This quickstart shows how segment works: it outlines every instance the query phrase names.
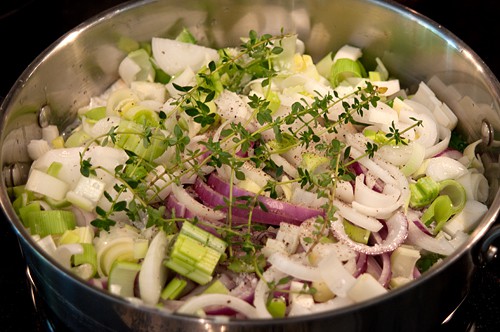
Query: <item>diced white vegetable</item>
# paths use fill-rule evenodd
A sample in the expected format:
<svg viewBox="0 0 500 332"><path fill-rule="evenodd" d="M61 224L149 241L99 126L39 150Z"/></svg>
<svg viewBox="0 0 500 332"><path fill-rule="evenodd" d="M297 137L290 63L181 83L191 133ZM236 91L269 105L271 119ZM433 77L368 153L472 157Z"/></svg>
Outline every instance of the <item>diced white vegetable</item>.
<svg viewBox="0 0 500 332"><path fill-rule="evenodd" d="M51 142L59 136L59 131L57 126L55 125L49 125L47 126L42 128L42 138L50 144L51 144Z"/></svg>
<svg viewBox="0 0 500 332"><path fill-rule="evenodd" d="M342 297L346 296L349 289L355 284L356 280L349 271L345 269L342 263L337 256L335 252L331 254L319 262L318 267L322 278L332 292L337 295Z"/></svg>
<svg viewBox="0 0 500 332"><path fill-rule="evenodd" d="M306 291L307 287L304 283L296 281L292 281L290 284L290 296L289 294L290 307L289 316L297 316L301 315L308 314L314 305L315 304L313 296L305 293L300 293Z"/></svg>
<svg viewBox="0 0 500 332"><path fill-rule="evenodd" d="M188 67L189 67L196 72L211 61L217 61L219 57L216 50L199 45L181 42L176 40L154 37L152 40L152 53L157 64L163 71L172 76L176 75Z"/></svg>
<svg viewBox="0 0 500 332"><path fill-rule="evenodd" d="M485 204L472 199L466 201L465 205L461 212L460 212L447 222L443 228L443 230L450 235L453 236L458 232L469 232L475 228L481 219L482 216L487 212L488 208Z"/></svg>
<svg viewBox="0 0 500 332"><path fill-rule="evenodd" d="M434 181L439 182L448 179L457 179L462 176L467 174L468 172L467 168L463 164L456 160L449 157L443 156L438 156L440 157L431 158L427 165L426 171L426 175L432 178Z"/></svg>
<svg viewBox="0 0 500 332"><path fill-rule="evenodd" d="M50 150L51 150L51 147L47 141L43 139L39 139L37 140L32 140L28 143L27 147L27 151L29 156L32 160L35 160L39 158L44 154Z"/></svg>
<svg viewBox="0 0 500 332"><path fill-rule="evenodd" d="M355 302L361 302L375 297L386 293L387 291L372 275L368 273L364 273L357 278L353 286L348 290L348 296Z"/></svg>
<svg viewBox="0 0 500 332"><path fill-rule="evenodd" d="M69 188L68 184L61 180L48 174L36 169L32 169L31 171L25 187L27 190L35 192L46 196L56 200L63 200Z"/></svg>
<svg viewBox="0 0 500 332"><path fill-rule="evenodd" d="M143 81L134 81L130 83L131 90L142 100L153 100L161 103L165 103L166 97L166 92L165 87L162 83L158 83Z"/></svg>
<svg viewBox="0 0 500 332"><path fill-rule="evenodd" d="M391 267L392 277L399 277L412 278L414 269L416 261L420 258L420 253L418 249L412 248L408 246L401 246L394 250L391 255Z"/></svg>

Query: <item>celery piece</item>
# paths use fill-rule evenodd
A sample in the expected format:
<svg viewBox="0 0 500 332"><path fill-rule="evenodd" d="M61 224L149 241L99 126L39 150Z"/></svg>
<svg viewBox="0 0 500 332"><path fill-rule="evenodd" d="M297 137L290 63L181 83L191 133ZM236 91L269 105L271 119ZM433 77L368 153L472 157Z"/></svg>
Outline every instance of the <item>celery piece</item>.
<svg viewBox="0 0 500 332"><path fill-rule="evenodd" d="M85 132L81 130L77 131L76 131L70 135L67 139L65 143L65 147L69 148L74 147L79 147L85 145L85 143L91 140L92 138L90 135Z"/></svg>
<svg viewBox="0 0 500 332"><path fill-rule="evenodd" d="M453 205L452 209L454 214L460 212L465 206L467 199L465 190L462 184L455 180L450 179L439 182L440 188L440 194L449 196L451 200Z"/></svg>
<svg viewBox="0 0 500 332"><path fill-rule="evenodd" d="M345 58L341 58L336 60L331 69L329 77L329 80L332 86L334 87L338 86L340 82L350 77L362 77L362 71L364 70L358 61L353 60Z"/></svg>
<svg viewBox="0 0 500 332"><path fill-rule="evenodd" d="M163 290L160 297L164 300L169 299L169 300L173 300L177 299L186 286L187 285L187 281L183 279L176 277L169 281L169 282Z"/></svg>
<svg viewBox="0 0 500 332"><path fill-rule="evenodd" d="M138 49L140 45L137 41L129 37L124 36L120 36L119 40L117 45L119 49L127 53L129 53Z"/></svg>
<svg viewBox="0 0 500 332"><path fill-rule="evenodd" d="M180 231L181 234L184 234L200 242L205 244L211 248L221 253L224 253L227 247L227 243L221 239L206 231L188 222L184 222Z"/></svg>
<svg viewBox="0 0 500 332"><path fill-rule="evenodd" d="M273 298L268 301L268 302L266 306L267 309L273 318L281 318L285 317L286 309L286 303L284 299L282 298Z"/></svg>
<svg viewBox="0 0 500 332"><path fill-rule="evenodd" d="M112 266L109 274L108 281L108 290L113 293L125 297L134 297L134 292L135 280L140 269L141 265L137 263L130 262L124 261L115 261Z"/></svg>
<svg viewBox="0 0 500 332"><path fill-rule="evenodd" d="M369 71L368 76L369 76L369 80L372 81L381 81L381 76L379 72L375 71Z"/></svg>
<svg viewBox="0 0 500 332"><path fill-rule="evenodd" d="M370 236L370 231L361 227L355 225L344 219L343 223L346 234L354 241L360 243L367 244Z"/></svg>
<svg viewBox="0 0 500 332"><path fill-rule="evenodd" d="M440 190L440 186L438 182L434 181L431 177L425 176L426 177L419 178L416 183L410 183L410 190L411 194L410 199L410 206L414 208L420 208L429 205L433 201L434 201L439 194Z"/></svg>
<svg viewBox="0 0 500 332"><path fill-rule="evenodd" d="M211 281L213 272L227 246L225 242L211 234L188 222L185 221L169 253L169 258L165 261L165 265L172 270L202 285L206 284Z"/></svg>
<svg viewBox="0 0 500 332"><path fill-rule="evenodd" d="M197 44L197 40L196 39L188 29L184 28L183 29L175 38L178 41L185 42L183 43Z"/></svg>
<svg viewBox="0 0 500 332"><path fill-rule="evenodd" d="M151 135L146 138L144 135L145 130L143 126L132 121L122 120L117 131L119 133L116 145L126 150L134 153L138 156L150 161L155 159L165 152L166 146L164 143L165 135L158 129L153 129Z"/></svg>
<svg viewBox="0 0 500 332"><path fill-rule="evenodd" d="M203 291L203 294L226 294L226 295L230 293L229 289L218 279L214 281Z"/></svg>
<svg viewBox="0 0 500 332"><path fill-rule="evenodd" d="M72 266L76 267L87 264L91 267L91 272L87 271L87 274L85 275L85 279L89 279L95 276L97 269L97 256L95 248L93 244L89 243L81 243L83 250L83 254L76 254L72 256Z"/></svg>
<svg viewBox="0 0 500 332"><path fill-rule="evenodd" d="M46 172L47 174L52 176L57 177L59 173L63 166L64 165L60 162L54 161L49 166Z"/></svg>
<svg viewBox="0 0 500 332"><path fill-rule="evenodd" d="M424 212L422 215L422 221L428 226L433 222L437 223L434 228L434 234L437 234L454 213L453 207L453 203L448 195L443 195L437 197L432 203Z"/></svg>
<svg viewBox="0 0 500 332"><path fill-rule="evenodd" d="M35 201L35 202L28 203L27 205L19 207L18 212L18 214L24 226L29 227L28 216L29 213L34 212L40 212L41 208L40 203Z"/></svg>
<svg viewBox="0 0 500 332"><path fill-rule="evenodd" d="M29 226L31 234L38 234L42 238L48 235L58 235L63 234L66 230L75 228L76 224L76 218L73 212L64 210L43 210L41 211L33 211L26 214L26 221Z"/></svg>
<svg viewBox="0 0 500 332"><path fill-rule="evenodd" d="M106 115L106 108L105 106L101 106L89 110L84 113L84 116L88 119L96 121L103 119Z"/></svg>

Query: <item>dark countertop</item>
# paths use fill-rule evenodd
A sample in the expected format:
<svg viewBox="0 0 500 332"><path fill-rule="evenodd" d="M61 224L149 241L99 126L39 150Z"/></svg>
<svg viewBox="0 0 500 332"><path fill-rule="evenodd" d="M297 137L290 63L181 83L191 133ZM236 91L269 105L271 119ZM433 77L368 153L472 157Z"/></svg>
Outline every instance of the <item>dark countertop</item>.
<svg viewBox="0 0 500 332"><path fill-rule="evenodd" d="M93 15L124 1L114 0L88 0L84 1L62 0L43 1L39 0L2 0L0 6L0 35L2 39L2 77L0 81L0 99L5 96L15 80L36 56L63 34ZM500 2L496 0L455 1L417 0L399 0L404 4L439 23L456 35L472 48L485 62L496 75L500 78L500 62L496 52L499 32L497 16L500 11ZM26 279L25 268L15 235L7 222L3 217L0 221L0 252L4 253L4 264L0 274L0 287L2 294L0 301L0 331L47 331L42 318L34 310L28 285ZM456 318L444 331L500 331L500 273L491 269L479 270L474 276L471 292L456 314Z"/></svg>

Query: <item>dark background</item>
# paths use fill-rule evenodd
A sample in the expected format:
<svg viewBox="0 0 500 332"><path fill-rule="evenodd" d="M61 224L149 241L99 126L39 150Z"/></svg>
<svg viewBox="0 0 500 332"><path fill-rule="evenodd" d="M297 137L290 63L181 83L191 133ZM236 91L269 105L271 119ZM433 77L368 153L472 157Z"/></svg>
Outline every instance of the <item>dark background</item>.
<svg viewBox="0 0 500 332"><path fill-rule="evenodd" d="M83 21L102 11L125 1L112 0L0 0L0 102L22 72L41 52L65 33ZM471 47L495 74L498 79L500 76L500 61L497 55L500 31L498 20L500 13L500 0L400 0L399 2L430 18L449 30ZM25 275L25 268L16 238L7 221L1 218L0 223L0 252L2 256L2 266L0 270L0 331L42 331L47 329L41 314L34 310ZM442 331L500 331L500 274L491 269L479 270L475 275L471 291L452 322Z"/></svg>

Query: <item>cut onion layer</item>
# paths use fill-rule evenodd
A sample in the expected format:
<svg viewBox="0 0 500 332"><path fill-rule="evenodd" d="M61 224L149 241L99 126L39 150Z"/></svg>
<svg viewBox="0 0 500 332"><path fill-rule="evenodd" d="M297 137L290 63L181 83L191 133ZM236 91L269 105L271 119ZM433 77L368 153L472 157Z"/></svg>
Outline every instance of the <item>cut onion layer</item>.
<svg viewBox="0 0 500 332"><path fill-rule="evenodd" d="M239 312L244 315L248 318L260 318L254 306L243 300L237 297L231 295L223 294L203 294L198 296L193 297L184 303L177 311L177 313L195 315L198 310L202 309L207 306L218 305L225 306Z"/></svg>
<svg viewBox="0 0 500 332"><path fill-rule="evenodd" d="M408 234L408 222L406 217L402 212L398 212L386 221L387 231L387 236L381 242L371 246L356 242L350 239L350 238L346 233L343 224L341 215L339 219L331 224L331 229L335 237L340 241L344 242L354 250L369 255L376 255L392 251L401 245L405 240Z"/></svg>

